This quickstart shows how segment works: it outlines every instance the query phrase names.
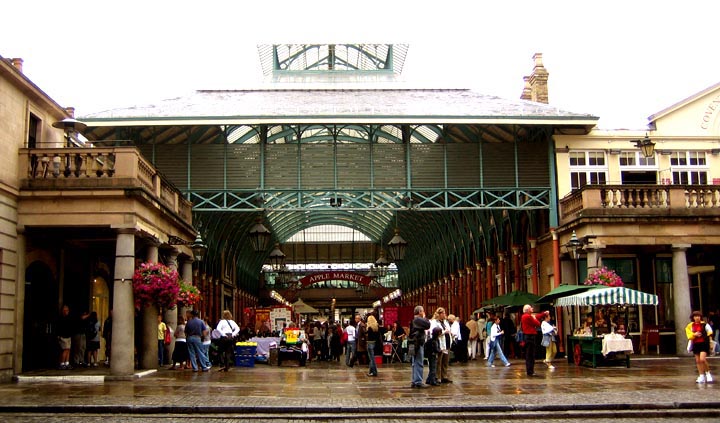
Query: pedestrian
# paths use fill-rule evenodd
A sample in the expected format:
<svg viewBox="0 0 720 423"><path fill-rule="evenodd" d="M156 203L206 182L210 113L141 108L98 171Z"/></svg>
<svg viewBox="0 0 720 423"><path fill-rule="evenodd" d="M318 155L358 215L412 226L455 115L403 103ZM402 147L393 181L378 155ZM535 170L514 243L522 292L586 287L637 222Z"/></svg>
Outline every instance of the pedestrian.
<svg viewBox="0 0 720 423"><path fill-rule="evenodd" d="M360 314L356 314L355 318L356 324L356 359L359 363L364 364L367 359L367 327Z"/></svg>
<svg viewBox="0 0 720 423"><path fill-rule="evenodd" d="M545 359L543 361L551 371L556 369L552 363L557 352L556 342L557 328L551 324L551 319L550 314L546 314L542 323L541 324L541 331L543 336L541 345L545 347L546 351Z"/></svg>
<svg viewBox="0 0 720 423"><path fill-rule="evenodd" d="M232 318L232 313L228 310L224 310L222 313L222 318L218 323L216 329L220 332L221 336L219 344L220 351L219 351L221 366L220 371L229 371L230 365L234 363L234 357L235 337L239 335L240 329L236 322Z"/></svg>
<svg viewBox="0 0 720 423"><path fill-rule="evenodd" d="M87 320L89 316L89 312L86 311L81 314L75 316L71 319L73 330L72 340L73 360L74 367L87 367L87 363L85 362L86 346Z"/></svg>
<svg viewBox="0 0 720 423"><path fill-rule="evenodd" d="M710 340L713 334L711 326L703 320L702 314L698 311L693 311L690 317L692 321L686 326L686 334L689 341L689 349L691 348L694 355L697 368L699 375L695 383L712 383L713 381L707 360L710 344Z"/></svg>
<svg viewBox="0 0 720 423"><path fill-rule="evenodd" d="M111 355L112 333L112 314L113 312L111 308L108 316L105 320L103 324L102 332L102 336L105 341L105 360L104 364L109 367Z"/></svg>
<svg viewBox="0 0 720 423"><path fill-rule="evenodd" d="M514 358L520 358L520 352L516 345L515 338L517 331L516 324L511 313L510 312L506 312L501 322L501 327L504 333L503 338L503 343L502 348L507 357Z"/></svg>
<svg viewBox="0 0 720 423"><path fill-rule="evenodd" d="M426 338L426 332L430 327L430 322L425 317L424 307L418 305L414 309L414 317L412 321L409 336L414 345L414 350L412 368L412 372L411 387L416 388L423 388L423 372L424 346Z"/></svg>
<svg viewBox="0 0 720 423"><path fill-rule="evenodd" d="M431 331L436 327L440 327L442 330L442 335L440 338L440 344L441 354L438 354L437 375L437 379L442 383L453 383L448 377L449 357L450 348L452 344L452 337L450 329L450 325L446 317L446 310L442 307L438 307L431 320Z"/></svg>
<svg viewBox="0 0 720 423"><path fill-rule="evenodd" d="M367 347L369 366L369 371L368 376L376 377L378 374L377 366L375 360L376 345L380 339L380 333L378 323L376 319L372 314L367 317L366 331Z"/></svg>
<svg viewBox="0 0 720 423"><path fill-rule="evenodd" d="M191 365L194 372L198 372L200 368L203 371L209 371L212 366L202 350L202 337L208 334L207 327L203 321L198 318L199 312L196 310L192 310L187 313L189 313L189 320L186 324L185 329L186 339Z"/></svg>
<svg viewBox="0 0 720 423"><path fill-rule="evenodd" d="M57 326L57 338L60 351L59 364L59 369L64 370L68 370L72 369L70 362L70 352L72 343L73 329L73 325L69 306L64 305L61 310L61 314Z"/></svg>
<svg viewBox="0 0 720 423"><path fill-rule="evenodd" d="M352 323L348 322L344 330L347 337L346 343L345 354L345 361L347 366L353 367L356 359L356 329Z"/></svg>
<svg viewBox="0 0 720 423"><path fill-rule="evenodd" d="M473 314L468 320L465 325L469 331L468 336L468 346L467 348L468 360L476 360L478 344L479 337L478 332L478 321L477 317Z"/></svg>
<svg viewBox="0 0 720 423"><path fill-rule="evenodd" d="M484 344L484 358L486 361L489 357L489 344L490 340L489 337L492 327L495 323L495 313L489 312L486 320L484 329L485 333Z"/></svg>
<svg viewBox="0 0 720 423"><path fill-rule="evenodd" d="M492 324L489 337L490 339L488 346L489 350L488 362L487 367L495 367L494 360L496 356L501 360L505 367L509 367L511 364L507 359L502 350L504 332L501 325L502 320L499 315L495 317L495 322Z"/></svg>
<svg viewBox="0 0 720 423"><path fill-rule="evenodd" d="M157 319L158 324L157 329L158 358L159 364L162 366L164 362L165 337L165 333L167 329L167 325L163 322L163 318L162 314L158 314Z"/></svg>
<svg viewBox="0 0 720 423"><path fill-rule="evenodd" d="M100 324L97 316L97 312L93 311L89 314L86 324L86 362L89 367L98 367L98 351L100 347Z"/></svg>
<svg viewBox="0 0 720 423"><path fill-rule="evenodd" d="M535 341L538 329L541 327L541 321L549 311L543 313L533 314L533 307L527 303L523 308L523 314L521 318L521 331L523 332L525 345L525 355L526 373L529 377L534 375L535 348Z"/></svg>
<svg viewBox="0 0 720 423"><path fill-rule="evenodd" d="M185 331L185 320L181 315L178 319L177 325L174 334L175 342L175 346L172 353L170 370L174 370L179 363L180 370L189 367L187 362L189 357L188 352Z"/></svg>
<svg viewBox="0 0 720 423"><path fill-rule="evenodd" d="M437 376L437 368L438 358L442 353L440 342L443 337L443 331L441 327L435 326L431 331L431 335L430 340L425 343L424 350L425 348L424 354L428 361L429 372L426 381L426 385L437 386L441 384L441 383Z"/></svg>

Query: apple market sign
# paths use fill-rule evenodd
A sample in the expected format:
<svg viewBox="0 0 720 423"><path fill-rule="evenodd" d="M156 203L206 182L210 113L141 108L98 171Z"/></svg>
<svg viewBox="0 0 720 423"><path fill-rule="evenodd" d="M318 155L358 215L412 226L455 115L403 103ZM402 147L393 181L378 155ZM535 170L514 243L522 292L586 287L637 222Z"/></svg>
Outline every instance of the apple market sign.
<svg viewBox="0 0 720 423"><path fill-rule="evenodd" d="M306 287L315 283L333 280L344 280L367 286L371 284L372 278L365 275L353 272L341 271L329 271L325 272L314 273L301 278L299 281L302 287Z"/></svg>

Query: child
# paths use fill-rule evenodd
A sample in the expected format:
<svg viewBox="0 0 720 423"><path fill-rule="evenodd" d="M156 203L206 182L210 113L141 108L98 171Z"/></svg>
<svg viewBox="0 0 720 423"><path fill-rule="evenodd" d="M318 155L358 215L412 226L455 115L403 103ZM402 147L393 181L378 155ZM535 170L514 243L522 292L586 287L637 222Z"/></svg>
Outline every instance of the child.
<svg viewBox="0 0 720 423"><path fill-rule="evenodd" d="M429 368L428 376L426 380L426 384L436 386L441 384L437 379L437 362L438 356L441 352L440 343L440 337L443 331L440 327L435 327L431 334L431 340L426 343L425 348L425 356L428 360Z"/></svg>

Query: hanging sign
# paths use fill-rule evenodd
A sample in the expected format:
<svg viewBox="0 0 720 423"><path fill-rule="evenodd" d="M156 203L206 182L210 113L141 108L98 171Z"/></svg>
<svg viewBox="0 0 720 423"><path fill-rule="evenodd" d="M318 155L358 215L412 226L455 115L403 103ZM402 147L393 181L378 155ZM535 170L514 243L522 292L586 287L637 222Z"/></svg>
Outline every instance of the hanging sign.
<svg viewBox="0 0 720 423"><path fill-rule="evenodd" d="M372 278L362 274L354 272L342 271L330 271L326 272L319 272L308 275L299 280L302 287L306 287L315 283L333 280L343 280L357 283L366 286L370 285Z"/></svg>

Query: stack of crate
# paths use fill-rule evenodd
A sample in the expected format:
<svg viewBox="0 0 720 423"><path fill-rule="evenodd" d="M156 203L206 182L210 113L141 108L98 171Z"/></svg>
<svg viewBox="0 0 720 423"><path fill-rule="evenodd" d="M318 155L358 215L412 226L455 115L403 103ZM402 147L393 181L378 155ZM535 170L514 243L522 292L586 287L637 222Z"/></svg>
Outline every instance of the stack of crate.
<svg viewBox="0 0 720 423"><path fill-rule="evenodd" d="M253 342L237 342L235 348L235 367L254 367L255 361L255 357L257 348L257 344Z"/></svg>

